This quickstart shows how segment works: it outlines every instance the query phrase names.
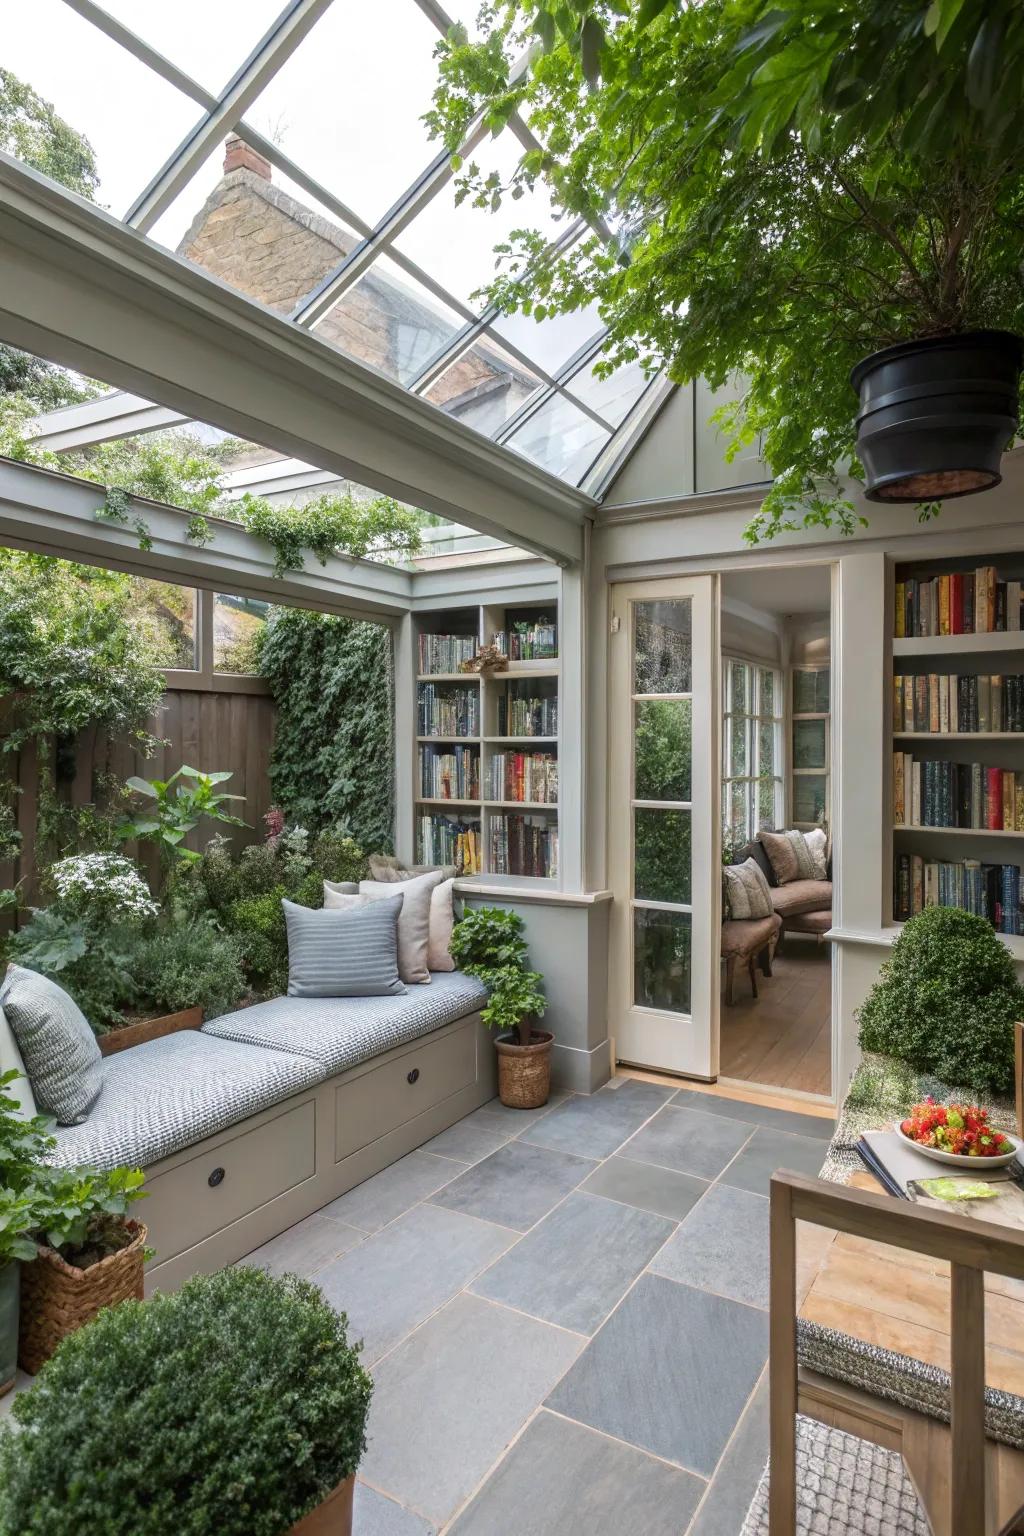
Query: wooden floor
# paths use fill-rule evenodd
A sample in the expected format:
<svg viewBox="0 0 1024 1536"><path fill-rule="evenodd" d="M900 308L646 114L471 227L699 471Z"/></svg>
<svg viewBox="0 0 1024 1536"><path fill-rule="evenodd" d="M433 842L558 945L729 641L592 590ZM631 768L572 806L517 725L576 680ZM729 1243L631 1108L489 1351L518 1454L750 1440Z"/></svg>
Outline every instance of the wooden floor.
<svg viewBox="0 0 1024 1536"><path fill-rule="evenodd" d="M831 957L829 945L795 936L786 939L775 958L771 979L758 974L759 999L752 998L746 975L739 968L735 982L736 1002L730 1007L722 997L720 1016L720 1073L722 1077L768 1085L787 1090L826 1095L830 1094L831 1031Z"/></svg>

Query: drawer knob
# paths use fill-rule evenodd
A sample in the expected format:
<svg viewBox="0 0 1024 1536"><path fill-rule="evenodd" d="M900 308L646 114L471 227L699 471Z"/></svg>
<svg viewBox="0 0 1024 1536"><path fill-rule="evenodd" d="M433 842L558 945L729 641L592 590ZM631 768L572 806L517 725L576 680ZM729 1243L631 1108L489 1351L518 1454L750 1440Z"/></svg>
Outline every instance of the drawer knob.
<svg viewBox="0 0 1024 1536"><path fill-rule="evenodd" d="M413 1068L407 1075L407 1082L411 1085L416 1083L420 1076L420 1072L419 1068Z"/></svg>
<svg viewBox="0 0 1024 1536"><path fill-rule="evenodd" d="M215 1188L223 1182L225 1175L225 1169L222 1167L216 1167L210 1174L208 1178L208 1183L211 1188Z"/></svg>

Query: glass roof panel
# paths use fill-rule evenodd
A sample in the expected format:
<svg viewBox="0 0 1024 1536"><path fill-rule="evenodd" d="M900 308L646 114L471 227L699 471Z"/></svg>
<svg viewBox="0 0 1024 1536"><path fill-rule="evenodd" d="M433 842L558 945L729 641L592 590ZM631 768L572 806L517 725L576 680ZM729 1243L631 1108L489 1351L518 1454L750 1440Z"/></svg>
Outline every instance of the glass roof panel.
<svg viewBox="0 0 1024 1536"><path fill-rule="evenodd" d="M29 5L5 5L3 15L0 60L4 68L32 87L72 127L88 139L95 153L100 181L94 200L120 218L201 116L200 108L59 0L33 0Z"/></svg>
<svg viewBox="0 0 1024 1536"><path fill-rule="evenodd" d="M593 371L593 363L589 363L566 383L567 391L599 414L614 427L620 425L651 381L637 361L620 366L608 378L600 378Z"/></svg>
<svg viewBox="0 0 1024 1536"><path fill-rule="evenodd" d="M422 172L437 152L428 142L421 117L430 108L437 67L432 55L439 34L413 0L375 0L371 6L352 5L349 0L336 0L246 113L247 120L367 223L375 223Z"/></svg>
<svg viewBox="0 0 1024 1536"><path fill-rule="evenodd" d="M397 382L408 383L420 372L425 363L450 341L463 324L461 317L444 305L387 257L380 255L369 270L313 327L316 334L340 347L346 353L373 366Z"/></svg>
<svg viewBox="0 0 1024 1536"><path fill-rule="evenodd" d="M284 9L284 0L245 0L244 4L210 4L208 0L137 0L102 0L102 8L211 93L219 93L254 49Z"/></svg>
<svg viewBox="0 0 1024 1536"><path fill-rule="evenodd" d="M490 329L517 347L550 374L557 373L583 346L599 337L604 328L595 304L582 310L563 315L547 316L541 320L520 313L500 316L491 322Z"/></svg>
<svg viewBox="0 0 1024 1536"><path fill-rule="evenodd" d="M490 215L467 198L456 206L456 181L450 179L395 241L395 245L458 298L480 310L484 301L471 299L474 292L494 279L499 265L493 247L508 240L512 230L520 228L538 229L551 240L560 232L557 214L546 188L539 182L533 192L517 200L505 196L499 209ZM506 185L523 152L518 140L507 130L495 140L487 140L466 157L465 170L476 165L485 178L495 172Z"/></svg>
<svg viewBox="0 0 1024 1536"><path fill-rule="evenodd" d="M445 370L424 393L425 398L452 416L487 436L493 437L501 428L541 386L541 380L487 336L476 342Z"/></svg>
<svg viewBox="0 0 1024 1536"><path fill-rule="evenodd" d="M564 397L554 396L530 417L508 440L508 446L536 463L549 472L575 483L579 481L611 435Z"/></svg>

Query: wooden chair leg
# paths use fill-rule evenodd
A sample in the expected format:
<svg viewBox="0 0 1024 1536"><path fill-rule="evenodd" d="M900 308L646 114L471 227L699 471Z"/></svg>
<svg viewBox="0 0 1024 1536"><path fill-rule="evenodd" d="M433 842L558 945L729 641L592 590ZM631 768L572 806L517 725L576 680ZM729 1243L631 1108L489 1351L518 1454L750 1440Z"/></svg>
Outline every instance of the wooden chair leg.
<svg viewBox="0 0 1024 1536"><path fill-rule="evenodd" d="M758 999L758 991L755 961L755 957L752 953L748 959L747 963L753 998Z"/></svg>
<svg viewBox="0 0 1024 1536"><path fill-rule="evenodd" d="M769 978L773 975L772 970L773 948L770 942L762 950L759 957L762 973Z"/></svg>
<svg viewBox="0 0 1024 1536"><path fill-rule="evenodd" d="M734 988L736 961L735 955L729 955L726 961L726 981L725 1000L727 1005L732 1006L735 1000L734 992Z"/></svg>

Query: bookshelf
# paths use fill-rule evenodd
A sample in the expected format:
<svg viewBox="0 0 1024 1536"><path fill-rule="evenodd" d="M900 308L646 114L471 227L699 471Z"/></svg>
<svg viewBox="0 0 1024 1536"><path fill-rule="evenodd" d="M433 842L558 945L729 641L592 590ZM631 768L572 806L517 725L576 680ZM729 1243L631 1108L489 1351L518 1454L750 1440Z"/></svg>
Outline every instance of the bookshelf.
<svg viewBox="0 0 1024 1536"><path fill-rule="evenodd" d="M554 889L559 884L559 745L561 721L561 681L557 600L540 603L490 603L419 613L413 623L416 736L413 745L413 847L418 862L457 863L462 876ZM495 640L508 657L507 670L485 676L457 671L457 662Z"/></svg>
<svg viewBox="0 0 1024 1536"><path fill-rule="evenodd" d="M1020 630L1024 555L979 553L972 555L890 565L887 730L889 854L885 919L897 932L902 921L923 904L959 905L988 917L1013 955L1024 955L1021 873L1024 833L1024 631Z"/></svg>

